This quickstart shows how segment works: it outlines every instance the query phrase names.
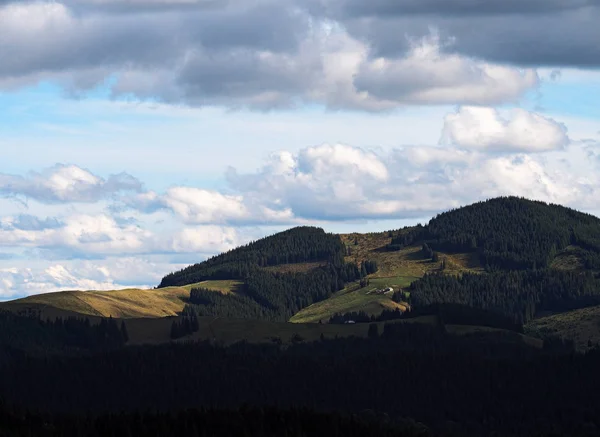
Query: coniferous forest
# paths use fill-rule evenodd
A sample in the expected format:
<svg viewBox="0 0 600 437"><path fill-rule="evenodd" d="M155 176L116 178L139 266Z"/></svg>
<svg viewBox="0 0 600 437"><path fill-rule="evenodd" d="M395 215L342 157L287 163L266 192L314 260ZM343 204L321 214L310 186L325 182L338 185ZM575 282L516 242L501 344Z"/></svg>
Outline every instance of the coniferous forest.
<svg viewBox="0 0 600 437"><path fill-rule="evenodd" d="M201 263L190 266L179 271L165 275L158 287L192 284L210 279L244 279L255 273L258 267L272 266L281 264L320 261L341 262L345 254L345 248L338 235L325 233L322 229L308 226L294 228L256 241L211 258Z"/></svg>
<svg viewBox="0 0 600 437"><path fill-rule="evenodd" d="M84 415L91 410L100 416L94 426L110 423L106 413L124 418L123 414L150 411L154 413L137 417L129 426L148 426L160 419L169 423L170 415L192 408L207 408L233 412L248 405L258 408L304 408L325 413L340 411L356 415L369 409L386 415L392 423L410 419L419 422L435 435L594 435L600 425L600 380L597 376L600 352L593 350L585 354L574 354L566 344L549 344L541 350L522 342L518 334L504 331L456 336L447 333L444 322L434 325L411 323L388 323L381 332L370 333L369 338L324 339L313 343L301 343L285 348L270 344L256 345L241 343L226 348L206 343L187 343L157 346L131 347L102 354L29 358L8 351L9 359L0 375L0 389L5 403L41 416L61 417L56 414Z"/></svg>
<svg viewBox="0 0 600 437"><path fill-rule="evenodd" d="M432 219L427 226L426 238L435 250L476 251L481 259L481 263L489 269L541 269L549 266L556 253L570 245L576 245L583 248L583 256L586 269L600 268L600 221L597 217L558 205L548 205L544 203L513 197L500 197L443 213Z"/></svg>

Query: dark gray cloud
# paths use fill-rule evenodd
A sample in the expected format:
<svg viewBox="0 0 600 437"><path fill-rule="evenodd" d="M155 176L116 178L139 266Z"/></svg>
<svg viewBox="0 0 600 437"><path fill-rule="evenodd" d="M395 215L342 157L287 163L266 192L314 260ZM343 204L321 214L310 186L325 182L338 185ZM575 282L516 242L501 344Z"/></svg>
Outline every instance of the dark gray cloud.
<svg viewBox="0 0 600 437"><path fill-rule="evenodd" d="M408 15L424 15L428 14L442 16L454 15L459 16L482 15L515 14L536 14L576 9L598 4L598 0L372 0L368 1L360 0L308 0L312 10L317 13L332 15L338 18L363 17L388 17Z"/></svg>
<svg viewBox="0 0 600 437"><path fill-rule="evenodd" d="M291 106L294 100L312 86L315 79L314 75L321 67L319 59L292 62L286 57L271 56L261 59L260 54L248 51L239 51L221 53L214 56L201 55L190 59L181 72L178 81L185 94L185 98L188 102L199 105L239 100L244 100L257 107Z"/></svg>
<svg viewBox="0 0 600 437"><path fill-rule="evenodd" d="M42 80L56 80L74 95L104 82L108 78L114 79L113 95L196 106L221 105L232 108L248 107L262 110L316 103L336 109L389 110L407 104L471 104L488 105L514 101L538 83L505 73L498 81L481 66L488 62L522 67L557 66L600 67L600 26L600 0L402 0L231 0L219 2L210 0L67 0L63 2L2 2L0 8L0 88L24 86ZM389 65L382 69L368 62L381 57L399 61L411 55L420 40L429 38L434 28L440 39L432 46L443 62L436 66L422 56L412 56L410 64ZM439 73L456 61L444 62L454 55L461 57L447 77ZM481 92L483 86L493 91Z"/></svg>
<svg viewBox="0 0 600 437"><path fill-rule="evenodd" d="M411 41L427 36L434 29L446 44L441 48L447 53L455 53L492 62L531 67L572 67L593 68L600 67L600 46L595 42L600 40L600 27L596 25L600 19L600 2L596 0L587 2L580 1L566 2L551 1L519 2L455 2L429 1L423 2L421 11L401 11L408 2L389 2L376 3L365 2L365 10L351 9L353 2L343 2L344 8L322 8L319 13L343 23L351 35L370 44L372 48L371 57L383 56L395 58L403 56L411 46ZM480 5L479 9L474 8L469 12L445 11L458 5ZM496 10L490 8L496 4Z"/></svg>
<svg viewBox="0 0 600 437"><path fill-rule="evenodd" d="M0 50L3 60L0 66L0 75L11 76L100 68L114 71L121 68L171 68L191 50L214 51L219 52L239 48L250 48L280 52L294 52L308 29L307 16L296 12L283 4L275 3L266 5L249 2L235 7L196 11L174 9L152 13L141 11L135 14L117 15L72 10L59 3L12 4L0 14L0 25L3 29L3 37L0 41ZM28 19L29 23L20 23L20 19Z"/></svg>

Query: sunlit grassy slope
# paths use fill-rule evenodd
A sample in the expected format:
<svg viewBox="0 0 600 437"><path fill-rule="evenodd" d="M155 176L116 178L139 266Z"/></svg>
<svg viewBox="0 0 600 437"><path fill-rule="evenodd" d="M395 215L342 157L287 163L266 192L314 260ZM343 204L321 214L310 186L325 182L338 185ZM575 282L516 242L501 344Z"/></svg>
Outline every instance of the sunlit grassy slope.
<svg viewBox="0 0 600 437"><path fill-rule="evenodd" d="M36 295L0 304L0 308L11 309L24 309L29 308L47 311L47 307L87 315L121 318L163 317L175 315L182 311L191 289L195 287L204 287L225 293L236 292L242 284L240 281L229 280L227 281L209 281L178 287L169 287L158 289L128 289L109 291L66 291Z"/></svg>
<svg viewBox="0 0 600 437"><path fill-rule="evenodd" d="M394 309L399 308L402 310L406 310L406 305L394 302L389 295L373 294L368 294L371 290L389 287L399 290L409 285L416 277L397 276L399 277L381 278L372 278L368 286L361 288L359 284L354 283L336 293L328 299L314 304L296 313L290 320L290 322L297 323L312 323L322 321L325 323L333 314L360 311L364 311L370 314L378 315L385 309Z"/></svg>
<svg viewBox="0 0 600 437"><path fill-rule="evenodd" d="M359 263L366 260L377 261L379 271L369 276L370 285L361 288L358 283L352 283L326 300L314 304L296 313L289 321L296 323L313 323L321 321L326 322L333 314L361 311L374 315L380 314L383 310L399 308L403 310L407 308L406 304L393 302L391 295L385 295L369 293L376 289L391 287L397 292L404 293L403 289L409 286L411 282L431 271L440 270L441 260L445 260L446 266L445 273L450 274L464 272L483 272L475 254L459 254L441 253L440 262L435 263L423 257L420 245L411 246L399 251L386 251L385 246L391 242L391 236L386 232L365 234L342 234L341 238L350 251L350 255L346 257L346 261Z"/></svg>

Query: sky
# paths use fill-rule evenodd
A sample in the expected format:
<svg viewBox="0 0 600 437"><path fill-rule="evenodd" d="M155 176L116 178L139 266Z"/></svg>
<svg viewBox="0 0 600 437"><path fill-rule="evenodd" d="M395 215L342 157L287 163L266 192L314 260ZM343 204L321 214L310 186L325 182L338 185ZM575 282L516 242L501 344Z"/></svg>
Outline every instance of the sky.
<svg viewBox="0 0 600 437"><path fill-rule="evenodd" d="M372 232L425 222L442 211L500 195L514 195L561 204L600 216L600 0L231 0L90 0L0 1L0 300L67 289L110 289L155 286L165 274L250 241L297 225L316 225L330 232Z"/></svg>

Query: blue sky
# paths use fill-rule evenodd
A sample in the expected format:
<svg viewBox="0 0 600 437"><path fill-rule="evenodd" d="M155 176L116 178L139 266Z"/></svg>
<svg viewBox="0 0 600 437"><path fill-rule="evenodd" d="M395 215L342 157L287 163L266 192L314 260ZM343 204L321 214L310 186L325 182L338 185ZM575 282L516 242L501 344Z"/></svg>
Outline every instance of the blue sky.
<svg viewBox="0 0 600 437"><path fill-rule="evenodd" d="M206 10L201 0L186 6L174 0L111 0L95 4L90 0L55 2L3 2L0 7L1 55L0 74L0 300L64 289L103 289L155 285L165 273L256 238L301 224L313 224L334 232L387 230L423 221L443 210L500 195L518 195L559 203L596 214L600 213L600 79L597 28L580 17L600 16L598 7L567 1L559 8L541 2L526 16L511 2L509 11L487 10L483 2L473 2L469 13L446 16L440 11L457 6L464 12L464 0L423 0L423 10L393 2L400 14L380 17L378 9L352 9L353 0L239 0Z"/></svg>

